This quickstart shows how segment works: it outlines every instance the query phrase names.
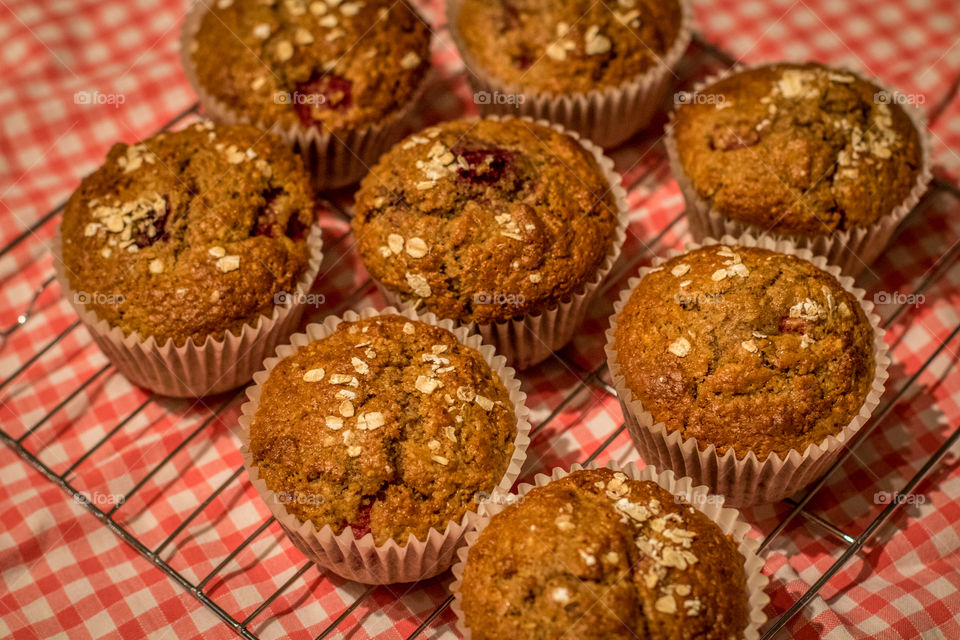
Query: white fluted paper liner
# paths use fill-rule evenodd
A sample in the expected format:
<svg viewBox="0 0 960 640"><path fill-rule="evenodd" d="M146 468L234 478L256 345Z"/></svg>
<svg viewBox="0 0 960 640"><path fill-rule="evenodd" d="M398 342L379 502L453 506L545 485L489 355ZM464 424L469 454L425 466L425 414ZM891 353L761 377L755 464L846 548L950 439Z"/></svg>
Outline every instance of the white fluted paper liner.
<svg viewBox="0 0 960 640"><path fill-rule="evenodd" d="M791 241L801 248L810 249L814 254L825 257L829 263L839 266L844 274L855 276L879 257L890 241L900 223L919 202L932 179L932 143L925 116L916 108L907 104L901 106L916 130L921 148L922 165L913 187L904 201L890 212L869 226L838 230L826 235L812 236L774 232L730 218L712 209L709 202L698 194L680 161L673 130L676 111L671 111L665 130L665 142L670 168L684 197L690 230L696 241L728 235L737 236L748 233L758 236L763 234ZM739 66L710 77L696 85L694 92L708 91L710 86L730 76L756 67ZM840 67L833 68L871 83L880 90L895 96L895 91L882 84L878 79Z"/></svg>
<svg viewBox="0 0 960 640"><path fill-rule="evenodd" d="M552 306L534 313L497 323L482 324L474 322L469 325L482 335L484 340L496 346L498 353L504 355L512 366L521 370L539 363L568 343L582 323L598 286L609 273L619 256L624 243L629 222L629 209L620 175L615 171L613 162L596 144L557 124L522 116L521 120L544 126L571 137L592 154L605 176L609 191L613 194L616 208L617 222L614 239L607 255L592 278L586 280L576 292ZM390 305L405 306L409 304L402 295L389 289L374 278L377 287ZM486 116L485 120L510 121L513 117Z"/></svg>
<svg viewBox="0 0 960 640"><path fill-rule="evenodd" d="M742 637L748 640L756 640L759 636L759 628L768 620L763 610L769 602L769 597L764 591L769 581L763 573L764 562L758 555L759 543L749 536L750 527L741 517L737 510L725 507L723 496L710 496L707 487L697 484L690 478L675 475L673 471L667 470L660 472L654 467L649 465L639 470L634 462L622 468L610 460L605 467L615 471L621 471L634 480L655 482L672 494L683 497L692 506L699 510L718 526L722 532L730 537L744 558L744 567L748 597L749 621ZM506 493L495 493L492 499L482 504L478 514L474 514L475 528L465 536L466 544L457 551L458 559L451 569L455 581L449 586L454 598L451 607L457 617L457 629L463 640L471 640L471 632L466 626L462 609L462 596L461 591L463 570L468 559L470 547L474 544L493 516L505 509L511 502L505 499ZM601 468L596 462L584 466L574 463L568 472L559 467L553 468L550 475L536 474L533 485L525 483L518 486L516 496L523 497L532 489L563 478L576 470Z"/></svg>
<svg viewBox="0 0 960 640"><path fill-rule="evenodd" d="M472 526L470 510L458 521L450 521L443 532L432 527L424 541L410 535L405 546L392 539L377 547L371 532L357 539L349 526L337 535L328 524L318 530L311 521L301 521L286 510L281 502L260 477L249 449L249 426L259 404L261 388L275 365L304 345L330 335L340 323L382 315L395 314L450 330L461 343L478 351L506 388L517 420L517 433L511 458L502 479L494 490L508 491L520 473L530 440L529 411L525 405L526 394L520 390L520 382L504 359L492 346L484 344L480 336L450 320L439 319L432 313L417 314L413 309L399 310L389 307L380 311L368 306L359 312L347 311L343 317L330 316L322 322L308 325L303 333L292 335L290 343L277 348L276 355L265 360L263 369L254 375L254 384L245 391L250 401L241 406L241 451L248 474L259 495L295 546L318 565L348 579L367 584L387 584L416 581L434 576L448 569L454 559L454 552Z"/></svg>
<svg viewBox="0 0 960 640"><path fill-rule="evenodd" d="M197 0L186 14L180 40L180 57L187 78L194 89L206 114L215 121L230 124L241 122L252 124L263 130L272 132L290 145L302 158L306 169L311 176L314 188L318 190L338 188L353 184L360 180L385 152L406 133L410 116L418 103L427 83L428 72L408 102L380 120L365 127L349 131L335 132L327 128L307 127L294 123L286 126L276 123L253 121L247 116L235 112L230 105L219 100L202 86L197 77L190 49L209 5L203 0Z"/></svg>
<svg viewBox="0 0 960 640"><path fill-rule="evenodd" d="M62 255L61 232L58 228L52 244L55 274L63 295L73 307L96 343L114 366L134 384L164 396L181 397L197 397L219 393L247 384L265 359L296 330L303 315L306 297L319 271L322 260L322 229L316 224L311 227L306 241L310 250L308 265L286 303L275 306L270 316L261 315L253 322L245 324L238 335L228 332L219 340L210 335L200 346L190 340L178 347L171 338L160 345L153 335L144 340L136 331L126 335L122 329L107 322L77 299L66 275Z"/></svg>
<svg viewBox="0 0 960 640"><path fill-rule="evenodd" d="M461 0L448 0L446 13L448 28L464 62L468 79L475 92L474 100L482 114L521 115L558 123L605 148L615 147L648 125L671 89L675 76L674 69L689 45L693 34L695 19L690 0L681 0L681 24L674 42L663 56L650 68L637 76L618 85L592 90L586 93L555 94L547 91L538 91L505 82L489 74L473 57L460 37L458 27ZM499 102L493 98L497 95L523 98L522 103L515 99L507 102Z"/></svg>
<svg viewBox="0 0 960 640"><path fill-rule="evenodd" d="M663 258L656 258L650 267L641 268L638 277L631 278L615 304L605 347L609 368L631 438L644 461L692 478L698 484L706 485L711 492L724 495L730 505L745 506L776 501L792 495L821 477L872 414L882 397L890 363L889 350L873 303L864 299L865 291L855 287L853 278L841 275L840 268L787 240L778 240L765 236L758 238L745 234L740 237L725 236L720 240L708 238L702 244L689 243L684 251L672 250ZM627 385L617 358L615 339L618 315L643 277L651 270L673 257L698 248L719 244L763 248L795 256L811 263L835 277L843 287L857 299L873 329L874 376L867 395L857 415L839 432L801 451L793 449L783 458L773 451L763 460L751 451L729 449L721 457L713 444L701 445L696 438L684 439L680 432L668 430L663 422L655 422L653 417L633 395Z"/></svg>

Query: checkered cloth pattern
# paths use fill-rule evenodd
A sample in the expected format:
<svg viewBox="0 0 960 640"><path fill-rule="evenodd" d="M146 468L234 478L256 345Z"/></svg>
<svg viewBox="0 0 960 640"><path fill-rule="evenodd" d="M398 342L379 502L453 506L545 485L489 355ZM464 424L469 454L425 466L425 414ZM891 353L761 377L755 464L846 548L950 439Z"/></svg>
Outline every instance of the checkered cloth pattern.
<svg viewBox="0 0 960 640"><path fill-rule="evenodd" d="M152 400L111 369L53 283L39 295L28 322L0 345L0 381L30 364L0 391L0 428L104 512L112 512L109 528L8 447L0 447L0 636L20 638L230 638L235 634L217 615L237 619L260 638L291 637L405 638L446 598L449 575L415 585L368 588L317 570L287 541L241 471L235 432L240 399L228 396L198 401ZM960 179L960 40L960 13L954 0L701 0L695 3L700 37L683 61L677 84L688 85L720 66L721 54L746 63L807 58L846 65L878 77L919 102L931 121L941 184L904 224L892 247L858 279L890 324L888 337L895 359L886 399L899 401L810 502L806 511L857 537L960 421L959 341L942 344L959 322L960 269L952 262L960 232L960 204L952 180ZM148 136L195 101L178 63L177 38L186 7L181 0L0 0L0 248L66 198L82 177L98 166L113 141L132 142ZM953 450L871 540L779 635L784 638L960 638L960 468ZM577 339L557 357L521 375L536 426L525 475L583 460L600 448L599 460L635 461L617 400L604 388L602 337L613 300L638 265L688 240L682 199L665 163L660 119L645 134L613 153L630 193L634 224L622 259ZM765 551L771 619L787 610L845 548L820 525L800 516ZM335 194L323 216L328 259L314 290L327 298L315 317L382 303L356 256L344 213L350 194ZM49 247L56 217L0 258L0 326L11 326L52 271ZM441 1L420 5L436 31L434 62L440 71L426 92L424 124L475 111L445 24ZM791 508L783 502L744 511L758 538L770 532ZM208 607L134 549L139 544L193 585L201 584ZM425 637L454 637L449 610L430 621ZM896 305L932 275L929 285L902 309ZM916 382L897 395L909 377L923 369ZM112 529L132 536L128 545Z"/></svg>

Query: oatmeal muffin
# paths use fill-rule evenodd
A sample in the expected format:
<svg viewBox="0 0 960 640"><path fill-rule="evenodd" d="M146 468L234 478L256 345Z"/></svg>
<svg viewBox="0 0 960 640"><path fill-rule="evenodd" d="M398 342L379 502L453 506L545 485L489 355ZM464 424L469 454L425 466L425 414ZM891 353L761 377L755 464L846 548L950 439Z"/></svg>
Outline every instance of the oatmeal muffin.
<svg viewBox="0 0 960 640"><path fill-rule="evenodd" d="M83 180L66 205L61 229L63 265L66 277L79 302L125 334L135 333L143 340L153 336L159 346L171 341L178 347L191 340L201 346L209 337L217 340L273 313L278 292L295 292L299 278L307 271L311 253L305 238L316 215L307 177L298 158L277 139L247 125L215 126L208 122L150 138L134 145L115 144L102 167Z"/></svg>
<svg viewBox="0 0 960 640"><path fill-rule="evenodd" d="M266 127L276 123L286 130L295 125L331 131L339 135L377 123L411 101L429 68L430 28L407 2L389 0L270 0L220 0L212 2L196 33L189 52L198 84L217 100L229 106L240 118Z"/></svg>
<svg viewBox="0 0 960 640"><path fill-rule="evenodd" d="M923 152L918 131L904 110L882 89L847 72L812 63L765 66L738 72L699 91L699 95L708 98L682 105L676 110L673 133L679 164L697 194L718 215L765 230L808 237L823 236L838 231L869 227L904 203L916 185L923 166Z"/></svg>
<svg viewBox="0 0 960 640"><path fill-rule="evenodd" d="M366 268L382 287L441 316L466 322L493 323L540 312L556 306L584 289L613 250L618 226L618 205L611 186L593 154L570 136L525 120L461 120L446 122L409 137L386 154L363 182L358 193L353 223L358 249Z"/></svg>
<svg viewBox="0 0 960 640"><path fill-rule="evenodd" d="M679 1L631 0L593 2L585 0L461 0L457 30L461 45L471 62L470 67L477 66L505 83L533 91L559 94L591 91L617 86L642 74L660 64L681 31L682 11Z"/></svg>
<svg viewBox="0 0 960 640"><path fill-rule="evenodd" d="M265 381L249 430L249 446L252 464L269 490L282 497L284 508L303 522L311 521L318 531L328 525L336 534L350 526L358 539L370 532L377 546L391 540L405 546L412 535L422 541L432 528L442 532L450 522L459 522L465 513L476 508L478 494L489 493L500 483L510 462L517 433L517 419L506 387L477 350L464 345L448 330L395 314L341 322L329 336L306 344L276 364Z"/></svg>
<svg viewBox="0 0 960 640"><path fill-rule="evenodd" d="M802 451L843 430L857 415L871 388L874 376L873 329L857 299L832 276L804 259L759 248L717 245L692 250L660 264L642 278L617 316L612 346L626 387L651 415L654 423L663 423L669 432L679 431L684 439L696 438L701 448L714 444L719 456L732 449L739 459L751 451L761 460L776 452L782 459L792 450Z"/></svg>
<svg viewBox="0 0 960 640"><path fill-rule="evenodd" d="M658 639L679 638L727 639L740 638L750 619L744 558L732 540L710 519L652 481L630 480L625 474L607 469L579 470L528 492L521 502L495 514L468 551L460 589L464 621L475 640L510 638Z"/></svg>

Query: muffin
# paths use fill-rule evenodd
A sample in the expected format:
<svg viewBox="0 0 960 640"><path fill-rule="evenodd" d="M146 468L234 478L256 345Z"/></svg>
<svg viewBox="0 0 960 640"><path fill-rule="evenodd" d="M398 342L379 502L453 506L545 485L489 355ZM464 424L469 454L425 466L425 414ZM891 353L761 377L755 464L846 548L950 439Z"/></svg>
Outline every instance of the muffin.
<svg viewBox="0 0 960 640"><path fill-rule="evenodd" d="M608 335L608 359L632 434L645 461L665 463L670 456L672 467L719 492L749 495L798 490L798 485L733 487L723 491L689 467L677 468L678 454L657 439L661 430L663 438L735 464L769 463L772 467L825 446L840 448L836 438L859 425L872 408L878 375L886 369L886 358L876 353L883 336L862 302L862 292L856 293L825 268L795 254L791 246L774 247L771 239L764 249L748 238L738 247L730 237L722 244L695 248L658 263L635 280L621 298Z"/></svg>
<svg viewBox="0 0 960 640"><path fill-rule="evenodd" d="M924 143L917 124L890 92L853 74L814 63L784 64L740 70L700 89L674 113L670 143L675 152L674 168L682 184L699 235L720 234L742 228L804 238L808 243L837 236L859 239L865 232L895 214L898 221L911 208L927 180ZM886 242L885 238L872 239L869 253L860 256L863 263L870 263Z"/></svg>
<svg viewBox="0 0 960 640"><path fill-rule="evenodd" d="M448 4L448 21L474 86L480 90L474 99L483 111L494 113L520 113L557 122L606 147L627 139L646 125L669 88L673 67L689 44L692 21L690 7L678 0L575 1L539 0L456 0Z"/></svg>
<svg viewBox="0 0 960 640"><path fill-rule="evenodd" d="M503 483L509 487L519 470L526 444L525 410L510 369L502 369L502 358L494 360L490 346L479 350L479 337L464 341L468 332L452 333L452 323L442 326L418 320L415 313L372 312L316 325L295 337L294 347L278 351L279 359L267 360L267 370L257 376L256 406L243 408L247 421L248 468L266 501L288 530L302 529L300 544L317 562L347 577L371 582L340 567L342 554L328 554L312 545L336 538L393 554L420 553L431 538L449 530L459 531L467 511L475 511L478 499ZM438 573L449 566L449 561L419 568L417 575L396 575L387 582L417 579ZM383 570L394 571L405 568L385 566ZM450 555L457 534L448 543Z"/></svg>
<svg viewBox="0 0 960 640"><path fill-rule="evenodd" d="M742 638L751 618L745 561L735 542L710 518L655 482L630 479L625 473L602 468L576 471L528 491L514 504L495 514L470 545L458 590L463 620L473 640L500 638L688 638Z"/></svg>
<svg viewBox="0 0 960 640"><path fill-rule="evenodd" d="M270 349L291 333L303 309L299 304L279 304L279 298L309 288L319 266L319 231L307 242L315 219L314 202L301 161L278 139L247 125L215 126L207 121L173 133L161 134L133 145L115 144L102 167L83 180L66 205L60 230L63 284L75 293L72 303L104 324L103 334L117 328L119 339L131 338L147 349L167 347L163 365L178 366L166 359L189 344L193 353L200 349L221 350L245 332L275 324L281 312L284 326L268 340ZM125 371L137 383L164 393L164 381L151 378L134 356ZM180 383L196 392L211 391L198 383L201 370L179 369ZM228 380L238 385L248 381L255 369L251 364L239 378L232 374L216 383L218 392ZM219 378L226 370L218 366L207 373Z"/></svg>
<svg viewBox="0 0 960 640"><path fill-rule="evenodd" d="M531 358L517 353L524 345L510 345L498 337L498 347L521 366L532 364L567 342L586 312L586 299L612 264L623 238L624 194L607 160L594 149L563 133L528 120L452 120L410 136L386 154L363 182L357 196L353 226L362 262L390 299L409 300L442 317L479 324L486 337L496 334L490 325L520 323L538 316L542 321L530 330L518 330L517 340L539 344L543 349Z"/></svg>
<svg viewBox="0 0 960 640"><path fill-rule="evenodd" d="M408 3L383 0L346 1L262 0L220 0L212 4L199 3L188 18L184 34L184 63L205 108L220 119L248 121L266 129L275 128L307 155L309 168L333 170L336 175L316 175L319 181L344 183L344 168L331 161L349 162L348 157L325 157L331 153L341 154L352 147L369 165L403 133L395 124L413 104L430 65L430 28ZM342 148L329 149L331 135Z"/></svg>

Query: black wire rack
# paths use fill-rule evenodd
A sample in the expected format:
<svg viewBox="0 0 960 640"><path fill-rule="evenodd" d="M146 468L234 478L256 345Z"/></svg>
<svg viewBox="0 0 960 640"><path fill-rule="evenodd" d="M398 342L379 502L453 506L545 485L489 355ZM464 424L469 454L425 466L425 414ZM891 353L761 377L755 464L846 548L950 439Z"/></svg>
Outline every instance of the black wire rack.
<svg viewBox="0 0 960 640"><path fill-rule="evenodd" d="M217 406L207 409L207 417L159 460L110 509L89 500L89 493L71 482L71 474L149 406L163 402L158 396L149 396L60 472L41 460L39 449L29 449L26 440L101 377L117 373L106 363L49 408L38 421L17 438L0 429L0 439L20 457L75 500L116 535L173 580L243 638L258 639L251 625L282 595L314 565L308 560L247 615L227 610L211 598L209 586L239 554L250 547L274 522L273 518L264 521L199 580L189 578L162 555L215 499L237 483L249 483L240 466L207 496L158 544L148 544L115 517L120 509L230 406L236 406L243 390L227 395ZM793 604L770 620L763 630L763 640L775 637L865 545L874 541L876 533L894 514L903 502L892 500L860 531L854 534L809 508L811 500L877 426L886 421L900 404L908 401L920 378L954 341L960 329L957 324L909 378L892 382L880 406L828 472L797 499L785 500L785 514L760 543L760 555L765 558L773 543L799 515L834 541L842 549L833 562ZM615 390L605 381L606 363L588 370L560 351L552 358L576 374L577 382L544 419L534 426L531 437L540 432L585 388L615 397ZM375 593L378 587L364 587L345 608L332 618L314 622L319 631L315 638L351 636L356 629L340 629L344 622ZM936 465L960 439L960 427L956 427L898 490L901 495L913 494ZM911 288L913 295L927 292L952 269L960 255L960 242L953 244ZM681 212L647 244L648 251L624 258L608 282L613 284L663 247L664 239L684 217ZM76 319L0 381L0 393L81 325ZM61 203L0 250L0 258L53 222L64 207ZM50 276L36 286L32 299L13 325L2 333L4 340L31 322L36 301L53 280ZM407 636L408 640L424 635L452 601L452 596L437 598L432 609ZM642 172L627 188L631 195L654 184L666 169L664 158ZM733 58L697 37L694 46L707 65L732 65ZM918 210L936 196L948 197L960 206L960 188L937 178ZM330 313L340 313L372 289L372 281L367 277ZM622 423L581 461L585 464L598 458L626 429ZM165 124L158 132L180 125L198 113L196 103ZM345 223L350 219L349 206L325 200L324 204ZM908 308L906 301L885 318L883 327L891 326ZM346 231L326 250L343 252L351 231Z"/></svg>

